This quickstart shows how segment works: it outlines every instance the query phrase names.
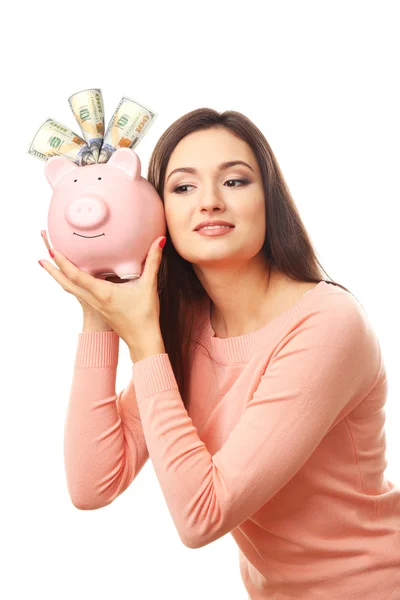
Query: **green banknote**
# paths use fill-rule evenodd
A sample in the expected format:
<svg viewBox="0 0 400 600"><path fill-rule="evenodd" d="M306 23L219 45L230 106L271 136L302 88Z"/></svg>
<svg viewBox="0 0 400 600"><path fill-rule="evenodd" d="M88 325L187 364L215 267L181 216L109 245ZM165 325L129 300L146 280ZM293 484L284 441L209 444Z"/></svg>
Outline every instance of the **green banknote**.
<svg viewBox="0 0 400 600"><path fill-rule="evenodd" d="M34 137L28 149L28 153L35 157L45 161L54 156L64 156L72 161L79 166L83 166L95 163L96 161L84 139L83 139L67 127L53 119L49 118L41 126Z"/></svg>
<svg viewBox="0 0 400 600"><path fill-rule="evenodd" d="M147 131L157 115L153 111L134 100L123 96L110 121L105 134L102 147L98 158L98 162L103 163L107 162L112 154L119 148L134 148Z"/></svg>
<svg viewBox="0 0 400 600"><path fill-rule="evenodd" d="M76 93L69 97L68 101L72 111L79 125L83 135L96 162L98 161L100 150L103 142L105 125L104 124L104 106L101 89L96 88L84 90Z"/></svg>

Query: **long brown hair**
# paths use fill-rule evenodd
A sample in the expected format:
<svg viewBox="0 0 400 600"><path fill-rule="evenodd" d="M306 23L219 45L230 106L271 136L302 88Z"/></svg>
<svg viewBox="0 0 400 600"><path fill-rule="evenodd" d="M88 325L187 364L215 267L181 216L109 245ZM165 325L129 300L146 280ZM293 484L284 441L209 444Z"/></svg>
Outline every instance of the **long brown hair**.
<svg viewBox="0 0 400 600"><path fill-rule="evenodd" d="M270 145L262 133L251 120L239 112L230 110L221 113L209 108L200 108L187 113L172 123L159 139L150 157L147 179L155 187L163 202L164 182L167 164L174 149L185 136L195 131L214 128L225 128L246 142L251 147L261 171L264 191L267 228L265 240L262 250L270 265L275 264L278 270L294 280L319 283L322 279L322 272L328 276L329 282L340 287L350 293L346 287L330 279L317 257L309 237ZM167 239L158 274L158 290L160 301L160 326L166 351L170 360L184 405L188 408L188 387L190 376L189 352L195 305L198 300L205 297L207 293L192 268L192 264L181 257L177 252L171 241L167 227Z"/></svg>

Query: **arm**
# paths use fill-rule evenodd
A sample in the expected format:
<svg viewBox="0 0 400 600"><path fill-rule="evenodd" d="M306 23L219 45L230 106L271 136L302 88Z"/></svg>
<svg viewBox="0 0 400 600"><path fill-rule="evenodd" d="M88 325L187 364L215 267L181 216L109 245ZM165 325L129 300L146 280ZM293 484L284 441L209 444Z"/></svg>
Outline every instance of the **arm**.
<svg viewBox="0 0 400 600"><path fill-rule="evenodd" d="M82 331L79 335L77 351L64 432L64 459L68 490L73 504L80 509L95 509L108 505L127 488L143 467L149 456L138 411L135 390L132 379L118 395L114 392L119 349L119 336L98 316L85 316Z"/></svg>
<svg viewBox="0 0 400 600"><path fill-rule="evenodd" d="M133 365L135 387L140 416L148 451L174 523L182 541L188 548L199 548L216 540L236 528L274 497L302 467L328 432L356 405L366 397L378 380L381 366L380 344L365 318L365 314L346 296L330 294L320 299L319 305L296 322L276 347L266 351L259 383L254 381L242 415L218 450L211 455L184 407L168 356L164 353L147 356ZM208 402L200 393L199 402Z"/></svg>

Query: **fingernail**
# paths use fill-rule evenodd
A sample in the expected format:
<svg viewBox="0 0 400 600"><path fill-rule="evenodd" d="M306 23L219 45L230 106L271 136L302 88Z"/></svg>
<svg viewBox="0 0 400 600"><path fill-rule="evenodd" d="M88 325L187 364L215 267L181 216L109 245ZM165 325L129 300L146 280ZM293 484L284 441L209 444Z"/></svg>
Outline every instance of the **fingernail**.
<svg viewBox="0 0 400 600"><path fill-rule="evenodd" d="M165 236L159 243L159 247L163 249L166 243L167 238Z"/></svg>
<svg viewBox="0 0 400 600"><path fill-rule="evenodd" d="M38 261L40 265L44 268L44 266L40 260Z"/></svg>
<svg viewBox="0 0 400 600"><path fill-rule="evenodd" d="M54 254L52 250L50 249L48 249L49 253L50 254L52 258L54 258Z"/></svg>

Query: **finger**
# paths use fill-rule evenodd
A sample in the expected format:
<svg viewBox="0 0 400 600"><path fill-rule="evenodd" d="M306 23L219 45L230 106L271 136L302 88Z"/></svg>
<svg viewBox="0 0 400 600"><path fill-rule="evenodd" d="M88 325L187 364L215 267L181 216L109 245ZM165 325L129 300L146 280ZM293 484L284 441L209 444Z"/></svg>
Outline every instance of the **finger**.
<svg viewBox="0 0 400 600"><path fill-rule="evenodd" d="M50 249L50 245L48 241L47 234L46 230L41 230L41 232L42 238L48 250Z"/></svg>
<svg viewBox="0 0 400 600"><path fill-rule="evenodd" d="M72 283L76 287L80 288L95 299L102 299L104 296L104 290L102 291L101 286L105 287L111 283L109 282L101 281L82 271L71 262L60 252L53 248L52 249L54 256L54 262Z"/></svg>
<svg viewBox="0 0 400 600"><path fill-rule="evenodd" d="M95 310L97 309L93 305L93 299L89 293L75 285L71 282L67 276L65 276L63 272L55 267L49 262L47 260L41 259L40 263L41 262L44 268L61 286L64 290L74 295L79 300L80 300Z"/></svg>
<svg viewBox="0 0 400 600"><path fill-rule="evenodd" d="M164 238L157 238L153 243L150 248L148 255L147 255L143 274L142 275L143 278L152 284L157 285L157 276L159 269L162 257L163 251L160 245L160 241Z"/></svg>

